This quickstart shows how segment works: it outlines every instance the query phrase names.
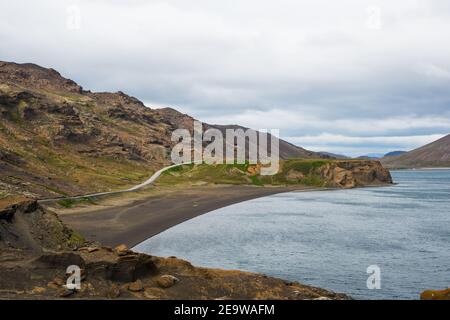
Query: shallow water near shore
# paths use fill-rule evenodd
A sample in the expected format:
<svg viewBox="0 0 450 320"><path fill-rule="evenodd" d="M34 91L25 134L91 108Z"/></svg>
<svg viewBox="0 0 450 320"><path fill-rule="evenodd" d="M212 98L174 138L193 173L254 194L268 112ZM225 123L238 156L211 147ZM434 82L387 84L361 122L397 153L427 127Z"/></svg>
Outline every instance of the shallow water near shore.
<svg viewBox="0 0 450 320"><path fill-rule="evenodd" d="M159 256L175 256L189 260L195 265L226 269L237 269L260 273L348 294L357 299L418 299L421 291L428 289L443 289L450 286L450 170L410 170L391 172L397 185L385 187L332 191L294 192L275 195L244 202L216 210L178 225L136 246L135 250ZM375 264L381 268L381 290L369 290L366 285L367 268Z"/></svg>

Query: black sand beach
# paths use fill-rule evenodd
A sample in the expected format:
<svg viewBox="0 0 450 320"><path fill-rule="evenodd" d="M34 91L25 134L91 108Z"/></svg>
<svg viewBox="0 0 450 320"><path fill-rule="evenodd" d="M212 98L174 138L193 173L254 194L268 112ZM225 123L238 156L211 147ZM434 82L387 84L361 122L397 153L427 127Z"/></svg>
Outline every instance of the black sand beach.
<svg viewBox="0 0 450 320"><path fill-rule="evenodd" d="M304 186L288 187L262 187L235 185L223 185L211 186L195 186L162 190L152 193L147 196L108 205L108 200L97 209L93 206L57 211L63 222L90 240L98 241L107 246L115 246L121 243L131 247L171 227L205 213L236 203L256 198L290 191L312 189Z"/></svg>

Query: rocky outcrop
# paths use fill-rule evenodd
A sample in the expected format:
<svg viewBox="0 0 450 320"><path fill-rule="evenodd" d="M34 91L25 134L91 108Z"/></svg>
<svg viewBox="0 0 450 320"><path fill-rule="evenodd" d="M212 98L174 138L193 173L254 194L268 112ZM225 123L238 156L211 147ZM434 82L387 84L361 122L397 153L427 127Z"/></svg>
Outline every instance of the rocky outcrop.
<svg viewBox="0 0 450 320"><path fill-rule="evenodd" d="M450 300L450 288L443 290L427 290L421 293L420 298L422 300Z"/></svg>
<svg viewBox="0 0 450 320"><path fill-rule="evenodd" d="M393 182L390 172L382 166L379 161L373 161L369 160L365 161L359 160L346 160L344 161L337 161L329 162L316 170L321 177L326 181L328 186L332 187L347 188L352 188L364 186L387 184L392 184Z"/></svg>
<svg viewBox="0 0 450 320"><path fill-rule="evenodd" d="M174 258L161 258L134 252L122 245L113 249L96 243L87 242L80 238L74 241L73 232L64 226L56 215L43 209L34 201L14 205L0 212L0 299L104 299L283 299L349 299L347 295L333 293L325 290L252 273L193 267L189 262ZM68 266L78 266L80 271L81 288L76 289L65 288L69 277L66 273Z"/></svg>
<svg viewBox="0 0 450 320"><path fill-rule="evenodd" d="M233 165L221 164L206 165L206 164L179 167L176 171L168 171L158 179L157 184L164 185L170 185L187 183L191 185L200 183L223 184L248 184L260 186L301 186L339 188L350 188L379 185L387 185L393 183L390 172L377 161L371 160L339 160L317 159L291 159L279 161L279 171L273 175L261 175L262 164L237 164Z"/></svg>
<svg viewBox="0 0 450 320"><path fill-rule="evenodd" d="M156 279L156 282L158 286L165 289L174 286L178 281L179 283L179 279L171 275L162 275Z"/></svg>
<svg viewBox="0 0 450 320"><path fill-rule="evenodd" d="M78 85L72 80L64 78L54 69L48 69L31 63L21 64L0 61L0 78L1 82L10 82L19 84L38 89L52 90L64 92L78 93L82 93L82 87Z"/></svg>
<svg viewBox="0 0 450 320"><path fill-rule="evenodd" d="M26 201L21 203L10 206L0 211L0 248L13 249L23 249L31 251L35 253L40 253L46 250L55 250L70 249L78 243L83 238L64 226L56 214L45 210L38 205L36 201Z"/></svg>

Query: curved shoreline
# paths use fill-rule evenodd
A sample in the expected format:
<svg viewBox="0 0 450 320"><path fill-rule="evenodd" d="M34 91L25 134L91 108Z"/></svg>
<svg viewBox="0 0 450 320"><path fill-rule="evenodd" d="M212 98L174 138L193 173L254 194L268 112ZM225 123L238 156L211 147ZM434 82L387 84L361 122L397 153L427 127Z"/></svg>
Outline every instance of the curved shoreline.
<svg viewBox="0 0 450 320"><path fill-rule="evenodd" d="M280 193L296 191L311 191L328 190L324 188L312 188L303 186L287 187L263 187L236 185L216 185L214 186L203 186L184 188L150 194L141 199L136 199L120 204L115 203L110 205L106 203L101 209L95 210L95 206L90 207L88 211L83 208L72 210L56 210L59 216L63 222L90 240L98 241L106 246L114 246L122 244L132 247L174 226L203 214L237 203Z"/></svg>

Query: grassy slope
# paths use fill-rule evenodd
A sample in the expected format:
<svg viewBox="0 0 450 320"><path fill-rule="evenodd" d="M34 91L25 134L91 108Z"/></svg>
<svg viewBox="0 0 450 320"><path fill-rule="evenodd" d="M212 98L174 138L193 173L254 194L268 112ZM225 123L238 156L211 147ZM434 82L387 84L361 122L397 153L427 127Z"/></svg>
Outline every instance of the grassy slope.
<svg viewBox="0 0 450 320"><path fill-rule="evenodd" d="M327 164L331 160L315 160L293 159L281 161L279 173L273 176L262 176L252 171L253 165L245 164L191 165L186 165L174 168L165 172L157 182L159 185L194 184L204 183L215 184L245 184L261 186L266 185L292 185L297 184L320 187L325 187L327 182L314 172L315 169ZM301 173L304 177L296 179L290 178L288 173L292 170Z"/></svg>
<svg viewBox="0 0 450 320"><path fill-rule="evenodd" d="M21 109L27 104L24 102L9 110L9 116L7 120L0 123L0 148L14 154L21 159L21 163L10 163L15 167L21 168L25 174L0 175L0 181L12 186L26 185L25 189L54 195L82 194L88 192L118 190L140 183L151 175L156 170L145 163L141 163L124 159L99 156L90 156L77 152L72 144L64 144L54 145L49 137L56 129L54 125L61 116L56 114L46 114L45 119L41 119L39 125L30 124L21 117ZM46 96L52 98L55 103L69 102L83 107L85 111L101 115L101 111L94 101L81 95L74 94L70 95L45 92ZM128 130L133 131L129 124L123 126L118 121L109 124L111 132ZM0 199L15 196L14 190L2 190L0 185ZM3 85L0 89L5 93L14 88ZM44 179L29 179L30 174ZM142 133L135 130L135 134Z"/></svg>
<svg viewBox="0 0 450 320"><path fill-rule="evenodd" d="M73 184L82 186L81 190L104 190L106 185L108 190L118 188L118 189L139 183L153 173L153 170L145 166L121 159L114 159L106 157L88 157L78 154L72 150L70 145L53 148L47 145L46 141L41 141L38 137L25 143L18 134L8 139L9 142L14 141L14 152L24 160L26 170L38 176L51 177L55 177L62 183ZM56 187L54 188L48 185L40 186L58 194L65 195L66 193ZM20 131L26 129L16 126L15 132Z"/></svg>

